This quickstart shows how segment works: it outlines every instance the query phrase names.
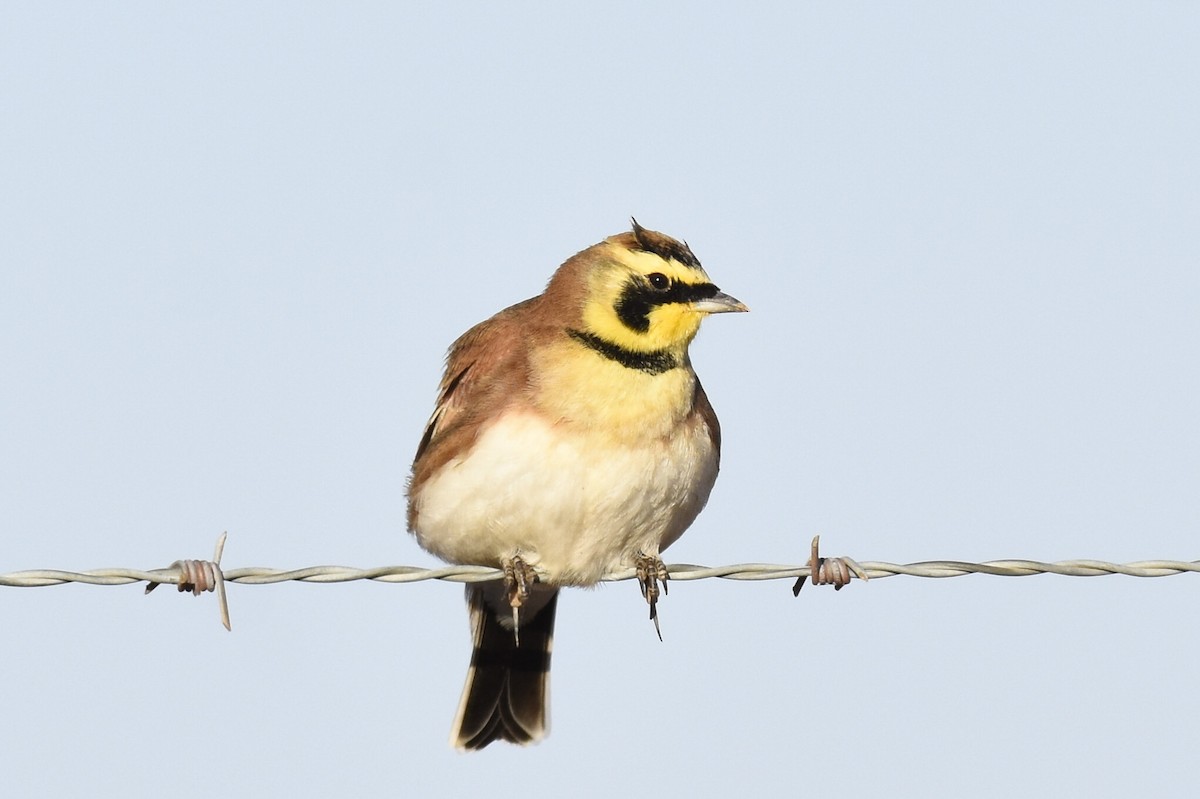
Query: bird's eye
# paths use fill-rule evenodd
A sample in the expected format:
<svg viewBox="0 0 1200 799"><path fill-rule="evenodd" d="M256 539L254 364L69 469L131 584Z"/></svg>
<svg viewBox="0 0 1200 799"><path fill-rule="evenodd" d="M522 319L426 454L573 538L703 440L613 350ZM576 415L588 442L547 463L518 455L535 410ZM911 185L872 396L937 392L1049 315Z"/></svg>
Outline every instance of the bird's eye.
<svg viewBox="0 0 1200 799"><path fill-rule="evenodd" d="M670 287L670 279L662 273L650 273L647 277L652 287L657 290L664 291Z"/></svg>

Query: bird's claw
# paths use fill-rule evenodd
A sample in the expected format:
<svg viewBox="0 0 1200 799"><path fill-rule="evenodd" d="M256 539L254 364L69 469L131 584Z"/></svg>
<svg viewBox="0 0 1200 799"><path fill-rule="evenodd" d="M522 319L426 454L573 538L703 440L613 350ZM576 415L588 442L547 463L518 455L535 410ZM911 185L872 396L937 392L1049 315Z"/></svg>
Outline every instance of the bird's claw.
<svg viewBox="0 0 1200 799"><path fill-rule="evenodd" d="M514 635L519 646L519 619L520 609L529 597L532 585L538 581L538 576L534 569L530 566L518 554L510 558L503 559L501 565L504 575L506 593L512 612Z"/></svg>
<svg viewBox="0 0 1200 799"><path fill-rule="evenodd" d="M668 594L668 587L669 573L663 561L656 555L641 554L635 561L636 574L640 589L643 596L649 604L649 618L653 621L657 635L661 641L662 637L657 614L657 602L661 591L664 596Z"/></svg>

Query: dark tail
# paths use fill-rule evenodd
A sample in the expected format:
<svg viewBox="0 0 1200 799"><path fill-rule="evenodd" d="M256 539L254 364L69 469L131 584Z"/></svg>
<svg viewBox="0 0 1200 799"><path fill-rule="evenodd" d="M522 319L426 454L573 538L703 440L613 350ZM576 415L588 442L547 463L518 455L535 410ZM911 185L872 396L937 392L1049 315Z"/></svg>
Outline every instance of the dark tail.
<svg viewBox="0 0 1200 799"><path fill-rule="evenodd" d="M509 620L508 603L491 596L491 584L468 585L467 592L474 647L469 669L452 732L451 744L460 749L477 750L498 739L518 744L534 743L545 737L548 729L548 688L554 621L558 592L536 589L521 613L518 644L513 630L500 622Z"/></svg>

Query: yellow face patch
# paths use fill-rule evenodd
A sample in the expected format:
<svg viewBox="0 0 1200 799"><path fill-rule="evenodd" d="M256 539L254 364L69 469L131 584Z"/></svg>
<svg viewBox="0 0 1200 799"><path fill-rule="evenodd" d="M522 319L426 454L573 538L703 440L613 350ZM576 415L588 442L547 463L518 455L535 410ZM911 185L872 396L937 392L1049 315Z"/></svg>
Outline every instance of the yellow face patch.
<svg viewBox="0 0 1200 799"><path fill-rule="evenodd" d="M635 352L670 351L682 354L697 332L705 314L694 309L689 301L669 299L657 303L651 287L651 275L661 275L680 294L680 289L712 285L703 270L644 251L632 251L616 245L608 245L611 262L593 272L588 301L583 316L588 330L612 344Z"/></svg>

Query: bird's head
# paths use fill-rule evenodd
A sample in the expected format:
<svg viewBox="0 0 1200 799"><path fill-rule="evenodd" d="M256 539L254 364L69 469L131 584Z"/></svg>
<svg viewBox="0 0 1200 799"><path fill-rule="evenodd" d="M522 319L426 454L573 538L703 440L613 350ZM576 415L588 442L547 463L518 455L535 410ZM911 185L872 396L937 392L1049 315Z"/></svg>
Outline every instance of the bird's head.
<svg viewBox="0 0 1200 799"><path fill-rule="evenodd" d="M712 282L687 244L655 231L644 229L634 219L632 231L614 235L571 259L584 269L581 282L585 294L581 310L584 331L622 349L634 352L685 351L706 316L715 313L748 311L744 304L719 290Z"/></svg>

